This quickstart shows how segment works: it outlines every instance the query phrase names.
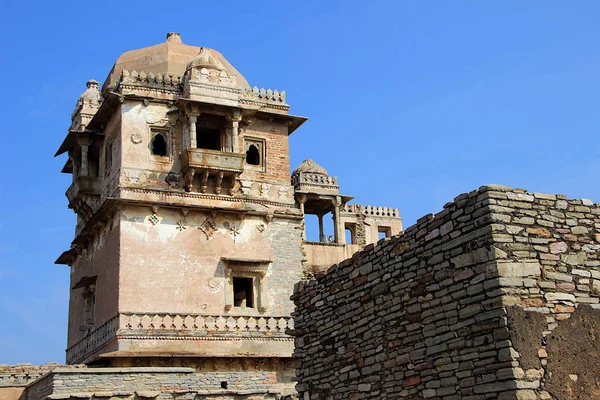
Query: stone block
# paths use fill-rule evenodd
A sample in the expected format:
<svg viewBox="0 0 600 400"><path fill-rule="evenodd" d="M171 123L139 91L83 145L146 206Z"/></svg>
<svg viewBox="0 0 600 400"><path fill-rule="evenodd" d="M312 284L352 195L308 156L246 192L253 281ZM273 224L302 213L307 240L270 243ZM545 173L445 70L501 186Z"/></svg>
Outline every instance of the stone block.
<svg viewBox="0 0 600 400"><path fill-rule="evenodd" d="M497 268L499 276L504 277L514 277L537 276L541 276L541 268L540 264L536 261L525 261L518 263L513 263L499 262Z"/></svg>

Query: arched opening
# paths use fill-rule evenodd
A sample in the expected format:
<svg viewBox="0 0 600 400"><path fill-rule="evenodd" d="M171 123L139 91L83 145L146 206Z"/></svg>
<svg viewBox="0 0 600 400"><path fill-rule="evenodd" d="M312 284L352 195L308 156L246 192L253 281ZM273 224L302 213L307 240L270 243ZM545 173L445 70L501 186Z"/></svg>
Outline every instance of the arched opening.
<svg viewBox="0 0 600 400"><path fill-rule="evenodd" d="M253 144L251 145L250 145L246 153L246 163L250 165L260 165L260 154L258 148Z"/></svg>
<svg viewBox="0 0 600 400"><path fill-rule="evenodd" d="M158 133L153 137L151 147L152 154L158 156L167 156L167 143L165 138L163 134Z"/></svg>

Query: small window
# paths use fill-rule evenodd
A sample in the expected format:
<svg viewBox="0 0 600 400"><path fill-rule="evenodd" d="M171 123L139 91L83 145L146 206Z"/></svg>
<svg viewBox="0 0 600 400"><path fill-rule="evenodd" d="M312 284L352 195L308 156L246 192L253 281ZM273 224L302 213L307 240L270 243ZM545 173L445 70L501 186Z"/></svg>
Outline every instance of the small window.
<svg viewBox="0 0 600 400"><path fill-rule="evenodd" d="M253 145L250 145L246 153L246 163L250 165L260 165L260 155L258 147L256 145L252 144Z"/></svg>
<svg viewBox="0 0 600 400"><path fill-rule="evenodd" d="M378 228L378 239L388 238L391 237L391 229L390 227L380 226Z"/></svg>
<svg viewBox="0 0 600 400"><path fill-rule="evenodd" d="M156 133L152 139L151 148L152 155L164 157L167 156L167 143L166 139L164 135L160 133Z"/></svg>
<svg viewBox="0 0 600 400"><path fill-rule="evenodd" d="M96 303L96 294L95 285L90 285L86 287L84 294L84 319L85 325L89 326L94 324L95 319Z"/></svg>
<svg viewBox="0 0 600 400"><path fill-rule="evenodd" d="M241 307L252 308L254 307L253 284L253 278L246 278L234 277L233 280L234 304L234 307Z"/></svg>
<svg viewBox="0 0 600 400"><path fill-rule="evenodd" d="M256 170L260 170L264 172L265 165L265 151L265 143L264 139L257 138L245 137L244 140L244 148L246 152L246 159L245 161L247 166L252 166L251 169Z"/></svg>

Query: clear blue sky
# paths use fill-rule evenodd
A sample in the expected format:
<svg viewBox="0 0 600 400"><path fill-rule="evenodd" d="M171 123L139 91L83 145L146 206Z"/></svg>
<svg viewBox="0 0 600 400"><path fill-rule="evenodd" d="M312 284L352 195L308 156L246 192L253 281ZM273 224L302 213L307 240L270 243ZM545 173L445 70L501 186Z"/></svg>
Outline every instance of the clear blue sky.
<svg viewBox="0 0 600 400"><path fill-rule="evenodd" d="M163 42L167 31L179 31L185 43L218 49L252 84L287 91L292 113L310 117L308 122L291 136L292 169L309 156L339 178L343 193L354 195L358 203L399 207L407 226L426 213L438 211L457 195L490 182L539 191L600 200L600 142L598 138L600 115L599 1L354 1L110 2L20 2L2 1L0 103L2 144L0 206L0 363L64 361L69 270L52 263L73 239L75 218L64 195L71 176L59 173L66 159L53 157L69 126L71 112L88 79L104 80L119 53Z"/></svg>

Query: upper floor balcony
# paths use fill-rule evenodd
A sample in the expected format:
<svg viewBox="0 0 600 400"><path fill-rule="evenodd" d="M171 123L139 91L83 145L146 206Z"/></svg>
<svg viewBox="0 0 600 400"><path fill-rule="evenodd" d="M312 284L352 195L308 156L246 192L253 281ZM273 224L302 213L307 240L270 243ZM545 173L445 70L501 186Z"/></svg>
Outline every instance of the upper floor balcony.
<svg viewBox="0 0 600 400"><path fill-rule="evenodd" d="M197 173L200 177L200 193L206 193L208 188L208 182L210 177L214 177L213 181L215 194L221 194L224 178L228 179L229 194L234 195L237 191L237 178L243 171L245 156L244 154L199 148L191 148L187 147L180 155L185 181L185 187L186 191L192 191L194 178Z"/></svg>
<svg viewBox="0 0 600 400"><path fill-rule="evenodd" d="M87 220L93 216L99 206L99 202L102 189L102 181L99 177L83 176L76 176L71 185L67 190L65 194L69 202L69 208L73 209L77 214L81 214L82 217Z"/></svg>
<svg viewBox="0 0 600 400"><path fill-rule="evenodd" d="M81 176L77 176L73 181L70 187L67 189L66 193L70 206L80 195L100 195L102 188L102 181L99 177Z"/></svg>

